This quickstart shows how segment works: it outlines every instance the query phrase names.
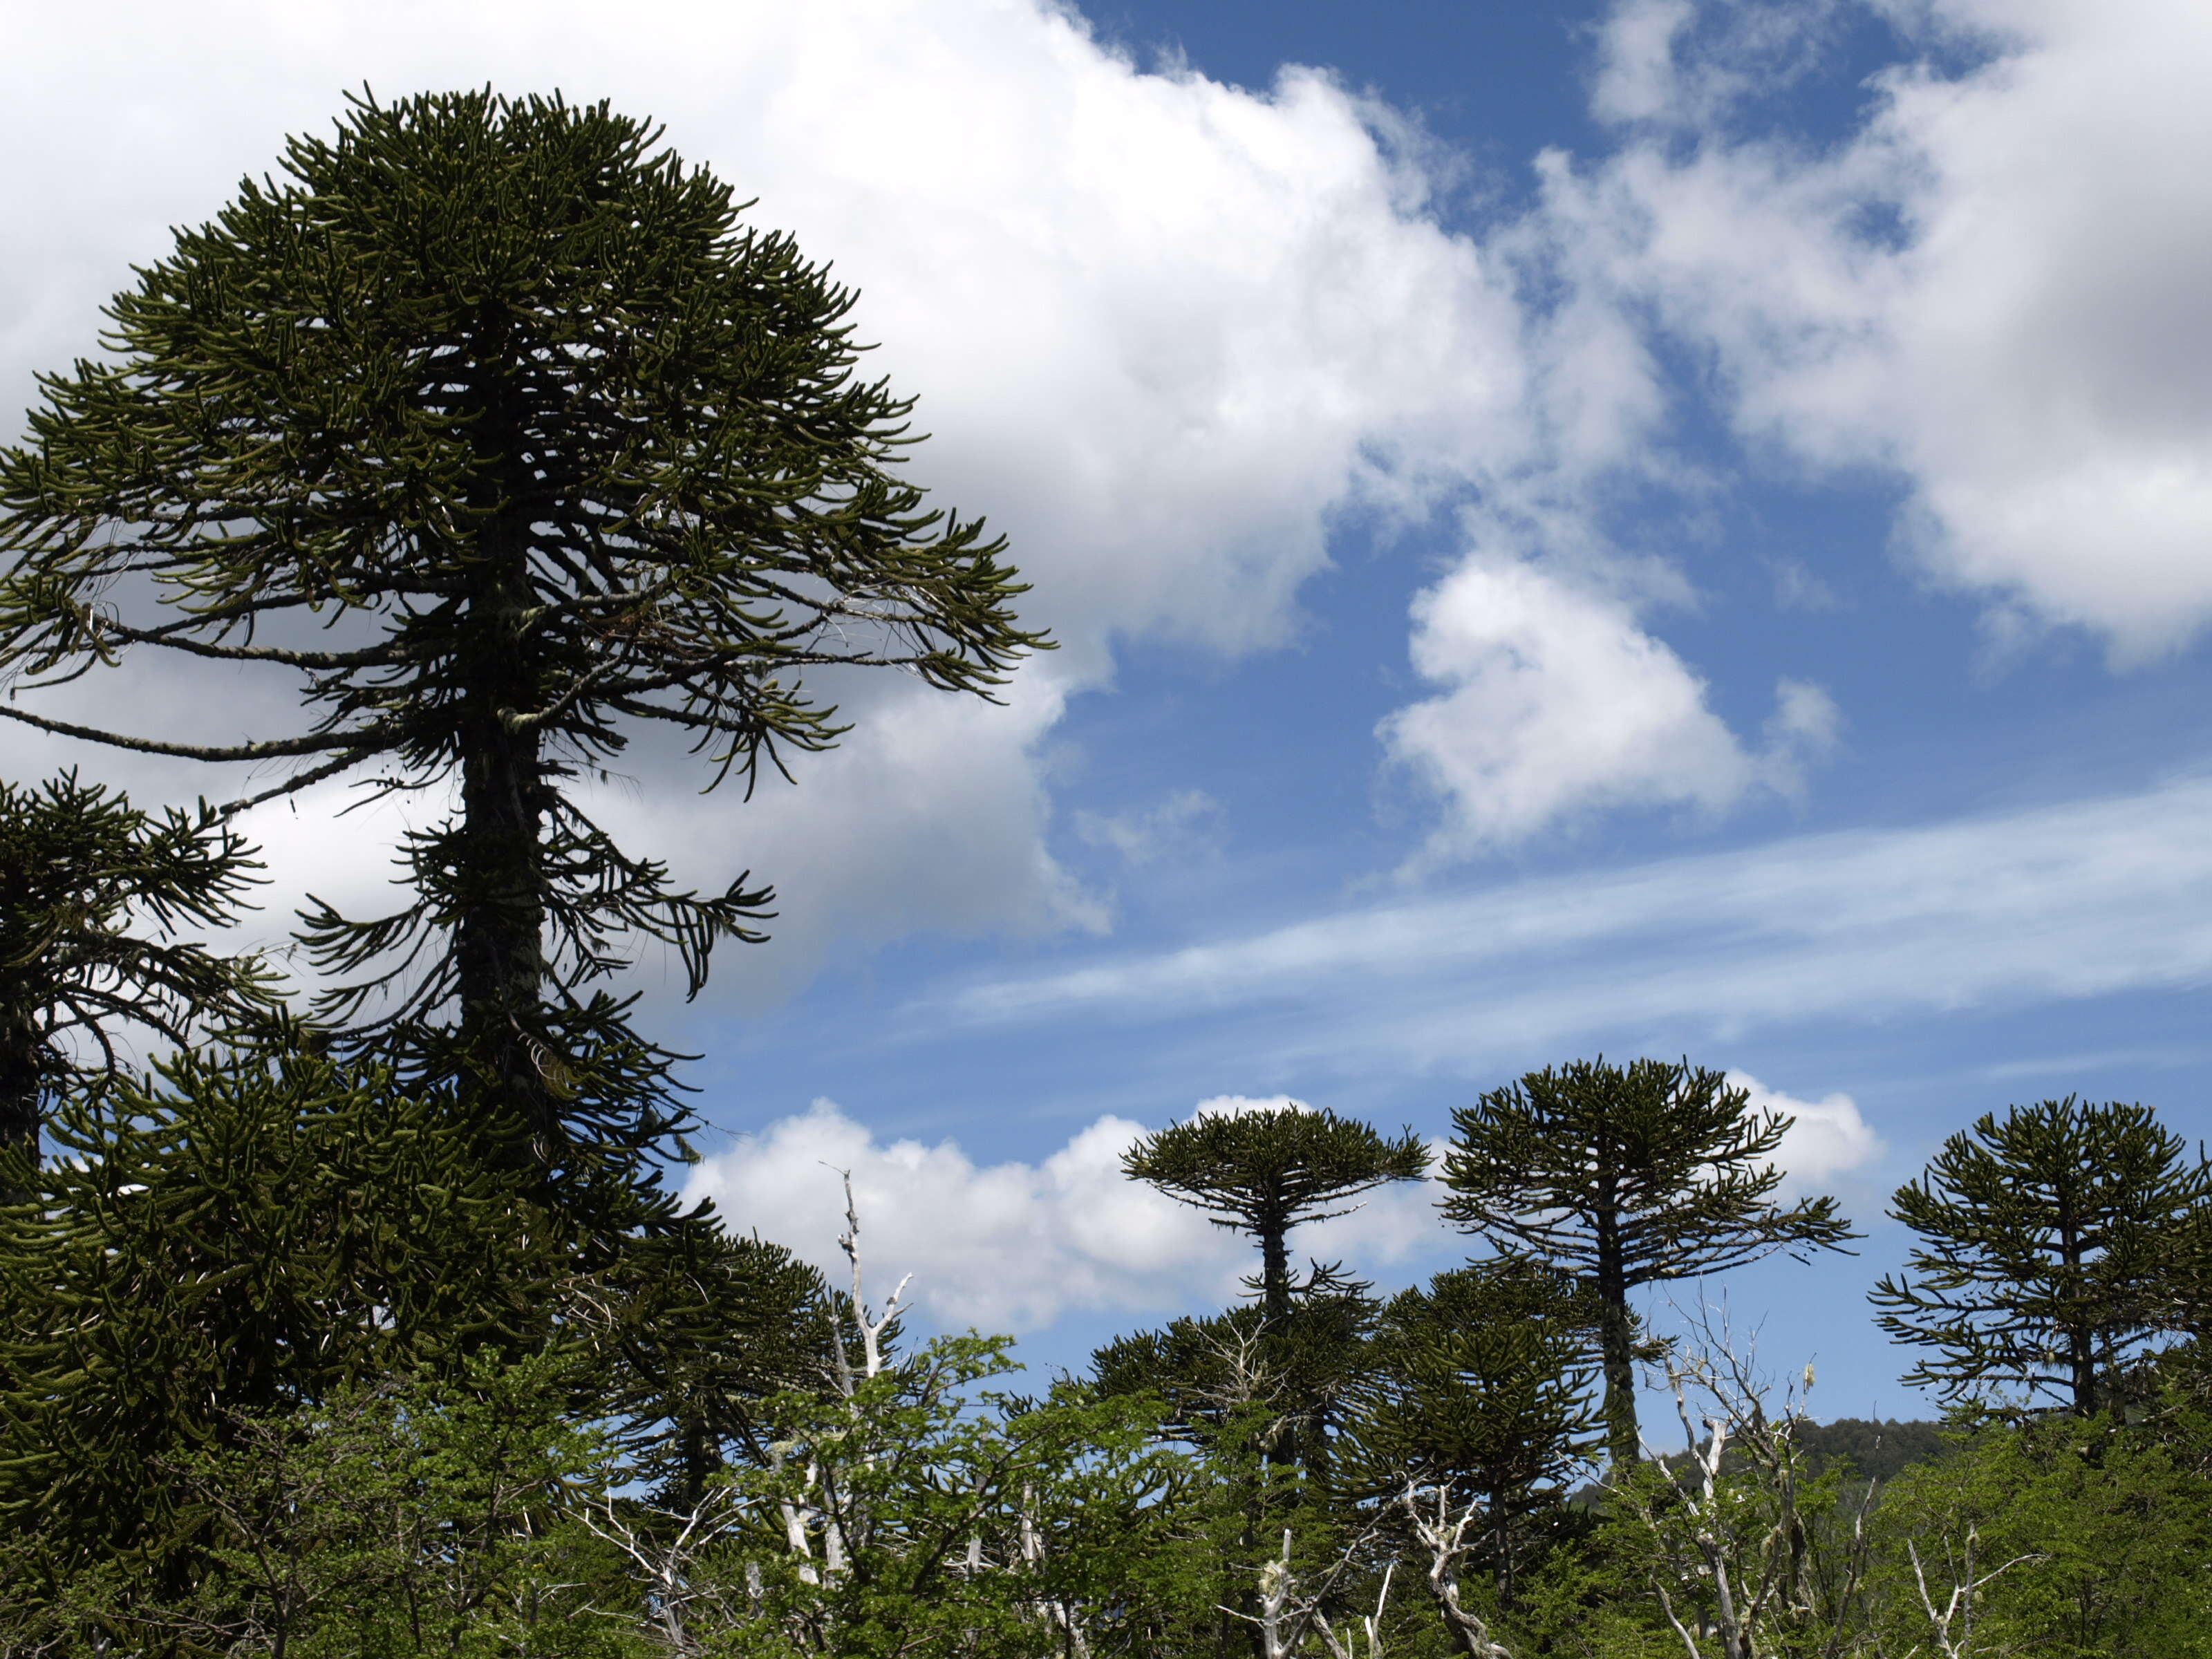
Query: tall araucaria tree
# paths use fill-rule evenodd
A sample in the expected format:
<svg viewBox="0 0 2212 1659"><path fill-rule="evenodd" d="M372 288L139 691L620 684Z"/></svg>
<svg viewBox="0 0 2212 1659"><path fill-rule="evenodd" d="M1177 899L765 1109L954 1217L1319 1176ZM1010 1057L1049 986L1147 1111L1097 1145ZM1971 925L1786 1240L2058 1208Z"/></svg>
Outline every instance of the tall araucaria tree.
<svg viewBox="0 0 2212 1659"><path fill-rule="evenodd" d="M490 1132L550 1174L630 1154L676 1125L665 1054L634 1039L605 981L640 937L673 947L696 995L718 940L751 938L766 890L678 891L661 862L623 850L580 807L573 787L652 726L678 732L702 758L708 787L831 744L843 728L805 687L811 670L854 664L899 668L939 689L988 695L1042 637L1018 627L1010 605L1022 588L978 521L933 508L900 473L911 402L856 373L854 298L782 234L751 228L726 185L659 147L659 130L608 109L482 92L353 102L333 137L290 139L277 177L254 181L110 303L104 357L44 378L27 442L0 454L0 663L20 697L149 649L287 680L306 718L232 744L88 726L10 702L0 714L48 732L161 755L289 769L251 801L347 776L375 791L453 792L453 814L402 845L410 902L372 921L314 909L303 938L342 986L324 1013L396 1035L414 1070L469 1082Z"/></svg>
<svg viewBox="0 0 2212 1659"><path fill-rule="evenodd" d="M1444 1160L1445 1217L1503 1252L1525 1254L1571 1273L1597 1300L1609 1457L1617 1469L1638 1458L1640 1442L1635 1404L1636 1328L1628 1297L1638 1287L1709 1275L1779 1252L1840 1249L1853 1235L1830 1196L1782 1206L1773 1197L1784 1175L1773 1159L1793 1119L1771 1110L1753 1112L1747 1093L1717 1072L1643 1058L1621 1067L1599 1059L1532 1073L1454 1111L1455 1140Z"/></svg>
<svg viewBox="0 0 2212 1659"><path fill-rule="evenodd" d="M1237 1114L1202 1113L1137 1142L1122 1157L1124 1173L1206 1213L1215 1225L1249 1236L1261 1249L1261 1271L1245 1281L1261 1299L1262 1347L1279 1365L1297 1346L1292 1310L1301 1297L1319 1308L1334 1293L1350 1291L1362 1298L1366 1287L1344 1279L1334 1267L1316 1265L1302 1286L1291 1273L1287 1240L1293 1227L1345 1213L1347 1201L1385 1184L1421 1179L1431 1163L1427 1146L1410 1128L1392 1140L1365 1122L1291 1102ZM1271 1463L1309 1462L1315 1448L1304 1445L1295 1423L1303 1412L1294 1412L1268 1448Z"/></svg>
<svg viewBox="0 0 2212 1659"><path fill-rule="evenodd" d="M1869 1297L1892 1340L1934 1350L1905 1376L1953 1401L1994 1387L2057 1398L2084 1417L2111 1405L2121 1370L2176 1312L2166 1303L2171 1276L2187 1226L2212 1212L2212 1165L2188 1159L2186 1144L2141 1104L2082 1103L2072 1096L1984 1116L1947 1140L1920 1178L1897 1189L1890 1213L1920 1237L1906 1272L1884 1277Z"/></svg>
<svg viewBox="0 0 2212 1659"><path fill-rule="evenodd" d="M1431 1158L1425 1143L1409 1130L1391 1140L1364 1122L1292 1103L1235 1114L1203 1113L1139 1141L1122 1156L1124 1173L1206 1213L1214 1225L1250 1236L1261 1252L1261 1271L1250 1282L1270 1322L1288 1317L1296 1288L1289 1265L1287 1238L1293 1227L1344 1213L1346 1201L1387 1183L1421 1179Z"/></svg>

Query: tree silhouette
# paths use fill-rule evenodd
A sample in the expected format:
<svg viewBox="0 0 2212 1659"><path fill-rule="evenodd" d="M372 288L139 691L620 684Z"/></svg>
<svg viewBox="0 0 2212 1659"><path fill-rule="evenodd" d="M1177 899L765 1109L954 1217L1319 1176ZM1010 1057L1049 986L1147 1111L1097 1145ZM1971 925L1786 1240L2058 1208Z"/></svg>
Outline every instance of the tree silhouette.
<svg viewBox="0 0 2212 1659"><path fill-rule="evenodd" d="M1593 1292L1599 1305L1609 1458L1622 1468L1640 1454L1635 1399L1635 1323L1627 1298L1640 1286L1709 1275L1785 1249L1800 1259L1811 1249L1838 1249L1853 1235L1828 1196L1781 1206L1771 1197L1783 1176L1771 1159L1793 1120L1771 1111L1753 1114L1746 1090L1729 1086L1722 1073L1646 1059L1616 1066L1598 1059L1531 1073L1454 1112L1455 1139L1444 1159L1445 1216L1503 1253L1526 1253L1571 1273Z"/></svg>

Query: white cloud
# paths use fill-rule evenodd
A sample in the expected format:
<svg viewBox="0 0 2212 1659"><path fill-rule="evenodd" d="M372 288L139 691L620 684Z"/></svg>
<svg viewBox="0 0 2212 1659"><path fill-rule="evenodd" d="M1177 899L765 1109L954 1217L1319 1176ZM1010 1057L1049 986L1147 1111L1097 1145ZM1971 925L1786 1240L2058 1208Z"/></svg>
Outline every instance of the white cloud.
<svg viewBox="0 0 2212 1659"><path fill-rule="evenodd" d="M852 1172L869 1294L878 1301L909 1272L912 1294L940 1325L1032 1330L1074 1311L1205 1310L1232 1302L1256 1260L1249 1243L1121 1172L1120 1157L1146 1129L1119 1116L1101 1116L1042 1161L979 1165L954 1141L881 1140L829 1100L817 1100L809 1113L781 1119L696 1165L686 1185L687 1200L712 1196L728 1224L786 1244L844 1284L847 1267L835 1240L843 1224L839 1170ZM1294 1249L1362 1268L1400 1262L1442 1240L1426 1182L1376 1193L1355 1213L1295 1231ZM1200 1103L1200 1111L1282 1103L1225 1097Z"/></svg>
<svg viewBox="0 0 2212 1659"><path fill-rule="evenodd" d="M980 981L911 1012L915 1018L981 1026L1081 1016L1134 1023L1205 1018L1209 1041L1232 1050L1262 1030L1275 1062L1287 1066L1437 1068L1479 1074L1533 1045L1590 1037L1663 1053L1778 1021L1875 1018L1893 1012L1992 1007L2212 984L2212 783L2200 776L2133 794L1894 830L1801 836L1759 847L1346 910L1295 925L1148 956L1108 956L1054 975Z"/></svg>
<svg viewBox="0 0 2212 1659"><path fill-rule="evenodd" d="M1392 759L1417 771L1448 803L1446 823L1431 840L1425 861L1519 841L1577 811L1630 805L1674 805L1717 815L1758 787L1794 787L1799 757L1832 742L1838 717L1826 694L1812 685L1784 681L1765 752L1749 751L1707 705L1706 686L1670 648L1643 629L1629 602L1528 562L1469 560L1416 603L1412 659L1423 678L1445 690L1390 714L1378 732Z"/></svg>
<svg viewBox="0 0 2212 1659"><path fill-rule="evenodd" d="M1767 1087L1746 1073L1729 1073L1729 1085L1747 1091L1753 1112L1772 1111L1793 1118L1775 1161L1785 1176L1778 1193L1785 1199L1825 1192L1836 1176L1857 1172L1877 1162L1887 1150L1883 1139L1864 1120L1852 1097L1838 1091L1815 1100L1800 1099Z"/></svg>
<svg viewBox="0 0 2212 1659"><path fill-rule="evenodd" d="M2197 159L2212 148L2212 110L2201 91L2212 66L2212 12L2190 0L1933 1L1896 12L1932 46L1978 46L1978 65L1957 75L1910 63L1877 80L1875 109L1851 141L1829 155L1704 128L1694 148L1641 138L1584 172L1550 163L1548 217L1574 229L1578 280L1656 314L1713 355L1741 430L1824 466L1893 469L1911 490L1901 526L1921 566L1937 581L1985 596L1998 626L2071 624L2100 635L2122 665L2180 647L2212 619L2212 318L2202 303L2200 273L2212 252L2212 209ZM1680 52L1680 9L1636 1L1614 14L1618 112L1650 117L1670 95L1681 118L1710 122L1712 111L1678 76L1729 67L1726 33L1703 58Z"/></svg>
<svg viewBox="0 0 2212 1659"><path fill-rule="evenodd" d="M1427 175L1376 136L1392 120L1311 71L1252 94L1186 73L1147 74L1094 42L1073 13L1036 0L828 0L802 7L651 2L625 8L498 0L377 9L241 0L186 9L141 3L24 12L0 73L0 147L68 161L0 176L0 208L24 233L0 276L0 403L28 400L32 374L92 347L97 302L167 246L166 226L202 219L275 159L285 131L327 128L343 87L550 88L659 118L686 158L709 165L863 293L854 322L933 436L912 465L942 501L990 514L1035 590L1024 608L1065 647L1029 665L1011 711L953 705L896 676L854 684L845 703L861 720L839 756L805 758L798 790L690 800L695 770L641 755L631 813L685 878L708 884L747 866L781 890L781 948L745 957L726 980L754 994L800 977L841 939L861 947L917 929L1096 926L1102 914L1049 858L1038 749L1071 692L1109 683L1115 641L1142 635L1237 654L1291 637L1300 584L1326 564L1328 515L1351 502L1410 514L1517 451L1523 368L1517 303L1478 248L1425 216ZM360 866L350 839L287 836L313 866L287 883L323 888ZM149 789L171 787L174 771L100 752L88 768ZM170 705L204 720L217 702ZM76 89L103 88L96 114Z"/></svg>

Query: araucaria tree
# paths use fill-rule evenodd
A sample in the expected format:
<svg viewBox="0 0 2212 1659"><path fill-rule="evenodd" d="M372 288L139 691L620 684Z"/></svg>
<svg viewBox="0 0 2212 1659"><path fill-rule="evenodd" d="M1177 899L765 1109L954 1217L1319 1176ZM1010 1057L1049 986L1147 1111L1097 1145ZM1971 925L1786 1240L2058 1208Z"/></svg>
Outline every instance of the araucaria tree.
<svg viewBox="0 0 2212 1659"><path fill-rule="evenodd" d="M1364 1122L1292 1103L1234 1115L1204 1113L1139 1141L1122 1157L1125 1173L1207 1213L1215 1225L1249 1235L1261 1250L1261 1272L1252 1283L1271 1323L1288 1317L1295 1288L1289 1265L1287 1237L1293 1227L1344 1213L1346 1201L1387 1183L1420 1179L1431 1163L1427 1147L1410 1129L1392 1140Z"/></svg>
<svg viewBox="0 0 2212 1659"><path fill-rule="evenodd" d="M726 185L659 148L656 129L599 107L483 92L355 103L333 137L291 139L279 178L254 181L110 303L105 358L44 379L27 443L0 453L0 662L21 694L154 649L289 678L306 716L297 726L216 745L88 726L11 702L0 714L47 731L158 754L280 769L264 796L347 776L374 790L453 793L453 814L403 844L412 902L380 919L313 914L305 936L323 966L351 981L325 1012L357 1019L377 987L396 990L381 1018L415 1071L461 1078L495 1135L554 1174L651 1144L672 1126L664 1055L634 1039L604 981L641 935L674 948L696 994L717 940L748 937L765 891L681 892L660 862L623 850L579 806L574 781L612 762L642 727L670 728L702 756L710 785L831 744L842 729L803 681L826 665L891 665L941 689L987 694L1041 637L1018 628L1009 606L1021 588L979 521L935 510L898 474L910 403L855 372L850 294L782 236L750 228Z"/></svg>
<svg viewBox="0 0 2212 1659"><path fill-rule="evenodd" d="M113 1070L118 1029L135 1025L155 1036L181 1044L193 1029L269 1009L268 981L252 962L220 957L177 933L186 925L219 926L233 917L258 866L238 836L209 812L137 811L124 797L65 774L35 788L0 782L0 1147L12 1146L36 1164L44 1097L83 1065Z"/></svg>
<svg viewBox="0 0 2212 1659"><path fill-rule="evenodd" d="M1920 1178L1896 1191L1890 1212L1921 1237L1905 1273L1885 1276L1870 1297L1893 1340L1935 1350L1907 1372L1905 1381L1934 1386L1949 1401L1996 1386L2059 1399L2083 1416L2113 1404L2111 1390L2125 1364L2160 1323L2166 1262L2178 1224L2212 1200L2212 1168L2187 1158L2185 1144L2141 1105L2082 1103L2071 1097L1981 1116L1969 1130L1951 1135Z"/></svg>
<svg viewBox="0 0 2212 1659"><path fill-rule="evenodd" d="M1615 1066L1601 1059L1537 1071L1454 1112L1455 1140L1444 1160L1445 1217L1501 1251L1526 1254L1573 1274L1597 1299L1609 1459L1623 1468L1640 1452L1635 1401L1635 1327L1628 1297L1641 1286L1710 1275L1784 1249L1801 1258L1813 1249L1840 1249L1853 1235L1830 1196L1783 1206L1773 1197L1783 1176L1773 1158L1793 1119L1771 1110L1753 1113L1747 1090L1730 1086L1722 1073L1648 1059Z"/></svg>

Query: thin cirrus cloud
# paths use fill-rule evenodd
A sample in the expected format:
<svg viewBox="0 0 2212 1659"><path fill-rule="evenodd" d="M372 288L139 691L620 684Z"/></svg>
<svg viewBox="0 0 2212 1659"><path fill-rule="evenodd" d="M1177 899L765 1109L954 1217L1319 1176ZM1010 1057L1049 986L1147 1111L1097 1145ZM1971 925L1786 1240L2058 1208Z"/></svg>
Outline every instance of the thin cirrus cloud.
<svg viewBox="0 0 2212 1659"><path fill-rule="evenodd" d="M1876 9L1904 31L1908 58L1870 82L1871 112L1843 143L1826 151L1742 128L1741 97L1765 83L1745 69L1778 60L1774 40L1741 26L1765 9L1626 0L1606 26L1596 110L1618 123L1619 146L1587 166L1546 157L1542 216L1576 289L1623 315L1643 312L1713 363L1712 384L1741 434L1821 468L1887 471L1908 489L1899 529L1920 568L1936 582L1983 597L2002 635L2063 625L2089 631L2122 666L2175 650L2212 624L2212 313L2203 305L2201 273L2212 253L2212 210L2198 159L2212 149L2212 110L2201 91L2212 66L2212 12L2193 0L1948 0ZM1838 8L1797 13L1814 32Z"/></svg>
<svg viewBox="0 0 2212 1659"><path fill-rule="evenodd" d="M2197 986L2212 980L2212 780L2191 775L2147 792L1904 829L1805 835L1741 851L1680 857L1601 872L1526 879L1466 894L1356 908L1270 931L1145 955L1115 955L1055 974L981 981L910 1011L915 1018L981 1029L1083 1018L1162 1025L1199 1018L1232 1043L1240 1019L1270 1019L1272 1052L1285 1063L1479 1067L1528 1044L1597 1031L1705 1030L1726 1034L1777 1023L1976 1007Z"/></svg>

